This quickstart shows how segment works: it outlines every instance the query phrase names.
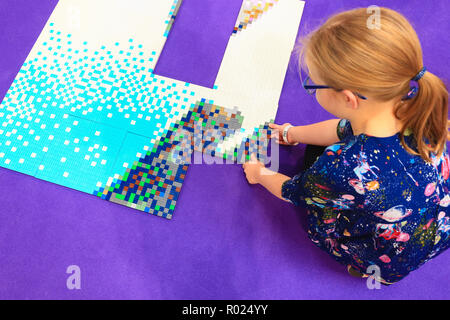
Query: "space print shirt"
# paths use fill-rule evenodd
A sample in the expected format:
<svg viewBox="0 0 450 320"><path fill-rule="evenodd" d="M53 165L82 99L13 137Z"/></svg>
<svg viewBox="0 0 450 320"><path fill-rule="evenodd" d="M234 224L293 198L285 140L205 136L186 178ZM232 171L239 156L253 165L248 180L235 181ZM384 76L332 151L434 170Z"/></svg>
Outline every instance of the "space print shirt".
<svg viewBox="0 0 450 320"><path fill-rule="evenodd" d="M389 137L374 137L365 133L354 136L349 119L340 119L337 128L339 142L328 147L310 168L288 180L282 185L282 197L307 209L309 226L308 235L315 244L332 255L337 261L352 266L362 273L367 273L369 266L377 265L385 282L392 283L398 281L425 262L445 250L450 245L450 216L449 173L450 161L446 148L441 158L431 153L432 162L428 163L419 156L408 153L401 144L399 133ZM413 134L409 131L405 132L405 142L415 151Z"/></svg>

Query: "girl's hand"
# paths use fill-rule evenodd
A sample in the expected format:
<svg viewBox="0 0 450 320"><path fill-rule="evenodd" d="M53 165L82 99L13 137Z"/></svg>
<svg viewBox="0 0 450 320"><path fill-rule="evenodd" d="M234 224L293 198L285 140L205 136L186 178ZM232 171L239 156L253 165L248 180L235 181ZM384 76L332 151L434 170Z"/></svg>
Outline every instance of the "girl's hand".
<svg viewBox="0 0 450 320"><path fill-rule="evenodd" d="M263 163L257 160L255 154L251 154L251 159L250 161L243 164L243 168L247 179L250 184L257 184L259 183L259 179L261 175L261 170L265 167Z"/></svg>
<svg viewBox="0 0 450 320"><path fill-rule="evenodd" d="M270 123L269 126L270 128L275 130L276 131L272 133L271 137L275 137L277 143L281 144L282 145L296 145L299 143L291 143L293 142L289 143L285 142L283 138L283 131L286 126L291 125L290 123L286 123L282 125L279 125ZM289 142L289 135L287 135L288 140Z"/></svg>

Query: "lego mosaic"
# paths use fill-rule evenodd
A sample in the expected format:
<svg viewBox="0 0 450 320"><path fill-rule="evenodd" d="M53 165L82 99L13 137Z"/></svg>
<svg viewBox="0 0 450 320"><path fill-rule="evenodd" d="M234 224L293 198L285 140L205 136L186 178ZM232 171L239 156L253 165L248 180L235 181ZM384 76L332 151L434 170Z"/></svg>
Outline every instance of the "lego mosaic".
<svg viewBox="0 0 450 320"><path fill-rule="evenodd" d="M253 19L252 27L231 35L213 90L157 75L153 71L168 35L182 7L182 0L150 1L136 1L132 7L125 1L60 0L0 105L0 166L97 196L103 199L171 219L194 149L213 159L244 162L253 153L257 153L260 159L266 159L270 133L267 124L274 119L287 66L298 28L304 3L296 0L265 1L261 10L257 4L254 14L246 13ZM244 1L237 24L248 6L248 1ZM267 11L264 19L255 20L263 11ZM266 2L271 3L269 12Z"/></svg>
<svg viewBox="0 0 450 320"><path fill-rule="evenodd" d="M263 13L268 11L274 4L278 2L278 0L270 0L266 1L256 0L244 0L243 5L240 12L237 20L237 24L233 30L233 34L234 34L244 29L255 20L259 18Z"/></svg>
<svg viewBox="0 0 450 320"><path fill-rule="evenodd" d="M243 141L228 154L216 150L221 138L228 136L240 129L242 121L238 112L210 104L203 100L194 106L189 112L173 125L152 149L147 151L139 160L134 162L131 167L126 169L123 175L119 176L106 187L97 189L94 194L104 199L171 219L171 217L194 150L229 161L242 163L250 159L250 155L254 152L261 161L266 162L270 138L270 130L267 122L259 128L255 128L254 133Z"/></svg>

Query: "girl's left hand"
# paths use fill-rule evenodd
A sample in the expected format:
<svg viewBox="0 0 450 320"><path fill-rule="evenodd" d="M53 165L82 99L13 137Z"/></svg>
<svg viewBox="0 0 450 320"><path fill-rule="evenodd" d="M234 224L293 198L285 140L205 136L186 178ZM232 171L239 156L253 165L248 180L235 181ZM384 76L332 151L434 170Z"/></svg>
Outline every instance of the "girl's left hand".
<svg viewBox="0 0 450 320"><path fill-rule="evenodd" d="M263 163L257 160L255 154L251 154L250 161L243 164L243 168L247 179L250 184L258 184L261 173L261 170L265 167Z"/></svg>

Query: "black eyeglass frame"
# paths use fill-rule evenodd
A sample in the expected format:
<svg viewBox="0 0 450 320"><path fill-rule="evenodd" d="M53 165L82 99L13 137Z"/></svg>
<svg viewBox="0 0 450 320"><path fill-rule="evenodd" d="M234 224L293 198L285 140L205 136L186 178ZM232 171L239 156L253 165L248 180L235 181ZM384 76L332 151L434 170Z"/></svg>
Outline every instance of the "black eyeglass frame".
<svg viewBox="0 0 450 320"><path fill-rule="evenodd" d="M317 85L313 84L313 85L308 84L308 82L312 79L310 79L309 75L302 81L302 85L305 90L311 95L315 94L317 89L333 89L338 91L342 91L344 89L338 89L333 87L322 85ZM368 100L366 99L368 98L358 93L354 92L355 95L364 100Z"/></svg>

